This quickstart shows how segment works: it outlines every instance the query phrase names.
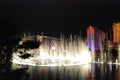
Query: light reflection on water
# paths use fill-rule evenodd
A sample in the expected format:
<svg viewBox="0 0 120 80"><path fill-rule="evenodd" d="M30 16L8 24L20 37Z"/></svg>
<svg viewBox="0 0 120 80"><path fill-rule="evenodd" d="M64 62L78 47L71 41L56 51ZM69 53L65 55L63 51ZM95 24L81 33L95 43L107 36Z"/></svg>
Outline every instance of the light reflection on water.
<svg viewBox="0 0 120 80"><path fill-rule="evenodd" d="M34 67L29 67L29 70L28 71L30 72L30 76L31 76L30 80L35 80L33 79L37 78L37 80L82 80L80 79L84 80L88 80L88 78L90 71L90 65L81 65L79 66L61 66L63 67L57 66L53 66L47 67L49 66L42 67L44 66L40 67L38 67L32 68Z"/></svg>
<svg viewBox="0 0 120 80"><path fill-rule="evenodd" d="M12 75L11 79L14 78L14 80L116 80L120 80L120 66L118 65L100 64L96 63L92 63L92 64L81 65L77 66L28 66L28 68L24 69L20 69L23 67L18 67L18 70L16 71L10 71L13 73L9 74L11 76ZM15 70L15 66L15 65L13 65L14 68L11 68ZM20 77L19 78L19 79L15 76L22 76ZM24 65L23 68L25 67Z"/></svg>
<svg viewBox="0 0 120 80"><path fill-rule="evenodd" d="M80 79L84 80L88 80L89 73L91 72L91 66L89 63L88 65L84 65L74 66L39 66L35 67L31 66L28 66L28 70L25 72L29 73L29 80L82 80Z"/></svg>

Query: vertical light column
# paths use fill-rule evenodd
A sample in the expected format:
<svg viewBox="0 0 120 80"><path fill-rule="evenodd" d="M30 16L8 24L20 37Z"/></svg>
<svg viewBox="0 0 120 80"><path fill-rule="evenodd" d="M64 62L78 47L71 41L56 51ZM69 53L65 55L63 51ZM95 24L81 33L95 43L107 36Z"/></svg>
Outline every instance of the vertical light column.
<svg viewBox="0 0 120 80"><path fill-rule="evenodd" d="M120 45L118 45L118 63L120 63Z"/></svg>

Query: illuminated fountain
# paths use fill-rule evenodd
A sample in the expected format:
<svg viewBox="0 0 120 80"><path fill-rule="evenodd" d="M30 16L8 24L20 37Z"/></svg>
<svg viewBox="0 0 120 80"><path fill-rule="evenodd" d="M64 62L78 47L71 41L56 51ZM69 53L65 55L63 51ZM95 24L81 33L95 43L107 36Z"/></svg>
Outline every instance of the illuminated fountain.
<svg viewBox="0 0 120 80"><path fill-rule="evenodd" d="M21 59L23 58L19 57L20 55L20 51L26 51L22 49L20 49L22 50L18 49L19 51L13 53L12 58L12 62L14 63L26 65L44 66L52 66L50 65L55 66L53 65L58 66L64 65L62 66L71 65L75 65L86 64L91 62L91 53L87 47L85 42L84 42L80 36L72 36L71 34L69 38L64 38L66 37L62 36L61 35L60 42L56 44L52 44L48 41L44 41L44 43L42 43L38 49L30 50L26 50L31 56L32 54L32 56L26 59Z"/></svg>
<svg viewBox="0 0 120 80"><path fill-rule="evenodd" d="M96 60L94 60L94 56L95 56L93 52L90 51L86 45L86 44L80 36L72 36L71 34L69 38L65 38L64 36L61 36L58 42L54 42L54 39L52 42L48 40L44 40L42 43L39 48L35 49L28 49L30 50L22 49L17 49L17 51L13 53L12 58L11 62L12 61L14 63L25 65L43 66L61 66L74 65L78 65L90 63L92 62L93 63L102 63L115 64L119 65L120 63L120 46L118 46L118 56L114 62L112 61L112 57L110 53L110 48L107 46L110 44L108 40L105 45L106 45L106 52L104 52L103 47L100 51L100 57ZM31 55L29 58L24 59L20 57L22 51L22 53L27 53Z"/></svg>
<svg viewBox="0 0 120 80"><path fill-rule="evenodd" d="M118 55L117 59L116 59L114 64L116 64L120 65L120 45L118 45Z"/></svg>

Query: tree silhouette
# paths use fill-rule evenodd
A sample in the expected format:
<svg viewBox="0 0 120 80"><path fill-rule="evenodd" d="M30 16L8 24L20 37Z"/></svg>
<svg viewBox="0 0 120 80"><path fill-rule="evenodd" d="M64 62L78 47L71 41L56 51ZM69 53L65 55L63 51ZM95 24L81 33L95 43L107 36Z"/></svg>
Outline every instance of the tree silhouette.
<svg viewBox="0 0 120 80"><path fill-rule="evenodd" d="M1 21L0 24L0 50L1 48L0 55L3 51L4 52L3 56L5 57L1 57L5 60L5 62L9 63L11 59L12 55L12 50L14 46L15 46L17 41L14 39L15 34L16 36L17 30L16 25L10 23L10 21L9 21L3 20L5 21Z"/></svg>

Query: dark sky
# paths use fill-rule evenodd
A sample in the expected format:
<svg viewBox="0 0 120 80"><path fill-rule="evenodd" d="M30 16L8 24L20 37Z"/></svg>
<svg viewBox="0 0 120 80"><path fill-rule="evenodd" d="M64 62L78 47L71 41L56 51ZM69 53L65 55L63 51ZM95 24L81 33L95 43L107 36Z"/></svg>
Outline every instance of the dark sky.
<svg viewBox="0 0 120 80"><path fill-rule="evenodd" d="M46 35L54 36L58 36L60 33L61 32L67 35L72 34L79 34L81 30L83 36L86 32L86 28L90 25L92 25L106 31L109 31L112 26L113 22L117 20L120 20L120 0L7 0L9 1L4 0L0 0L0 20L9 20L11 23L16 24L17 30L18 28L18 33L29 32L35 33L39 33L43 32Z"/></svg>

